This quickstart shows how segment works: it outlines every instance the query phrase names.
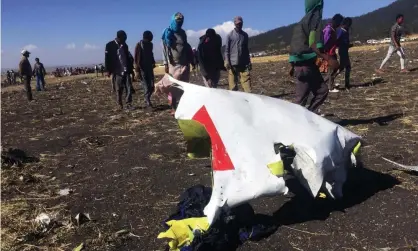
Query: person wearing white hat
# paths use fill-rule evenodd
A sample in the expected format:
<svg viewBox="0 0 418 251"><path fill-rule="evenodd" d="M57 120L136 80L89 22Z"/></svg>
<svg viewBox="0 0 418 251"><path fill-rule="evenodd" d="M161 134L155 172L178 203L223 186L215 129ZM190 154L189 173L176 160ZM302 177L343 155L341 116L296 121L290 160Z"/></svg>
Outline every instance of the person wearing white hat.
<svg viewBox="0 0 418 251"><path fill-rule="evenodd" d="M23 55L21 60L19 64L19 72L24 82L24 86L28 100L31 101L33 100L31 88L30 84L32 75L32 68L30 63L28 59L30 52L26 50L22 50L21 53Z"/></svg>

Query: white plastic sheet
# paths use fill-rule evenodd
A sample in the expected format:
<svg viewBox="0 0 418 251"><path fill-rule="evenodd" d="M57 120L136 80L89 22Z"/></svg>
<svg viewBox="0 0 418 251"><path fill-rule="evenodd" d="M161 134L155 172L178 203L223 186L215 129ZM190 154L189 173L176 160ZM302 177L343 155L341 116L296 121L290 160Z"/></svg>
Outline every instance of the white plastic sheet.
<svg viewBox="0 0 418 251"><path fill-rule="evenodd" d="M342 197L342 186L346 179L346 171L347 165L351 164L351 152L360 139L357 135L338 125L313 113L298 105L282 100L259 95L209 88L179 81L169 77L177 88L183 89L184 93L175 114L176 119L183 120L195 120L203 124L211 137L213 157L213 179L214 185L211 199L204 211L210 223L215 219L222 207L232 207L261 196L287 193L288 189L285 185L283 178L274 176L267 167L268 164L280 160L280 155L275 153L274 148L275 142L293 146L297 154L292 165L301 183L316 197L322 186L333 197Z"/></svg>

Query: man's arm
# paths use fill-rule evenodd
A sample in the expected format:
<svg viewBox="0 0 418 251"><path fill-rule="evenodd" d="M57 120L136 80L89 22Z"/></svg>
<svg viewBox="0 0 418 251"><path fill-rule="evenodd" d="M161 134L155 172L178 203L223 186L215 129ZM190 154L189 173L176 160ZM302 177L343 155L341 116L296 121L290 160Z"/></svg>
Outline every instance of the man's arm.
<svg viewBox="0 0 418 251"><path fill-rule="evenodd" d="M166 45L165 46L164 41L162 41L162 54L163 62L165 69L165 73L169 74L169 68L168 63L169 65L168 51L167 51L168 49Z"/></svg>
<svg viewBox="0 0 418 251"><path fill-rule="evenodd" d="M117 51L119 51L119 59L122 66L124 72L128 72L129 68L129 61L130 63L129 56L129 52L128 48L126 44L123 44L121 48Z"/></svg>
<svg viewBox="0 0 418 251"><path fill-rule="evenodd" d="M19 64L19 72L21 76L25 74L24 69L25 71L24 66L24 60L21 60Z"/></svg>
<svg viewBox="0 0 418 251"><path fill-rule="evenodd" d="M246 57L248 57L249 66L251 69L251 58L249 50L249 38L247 33L245 33L245 53L247 54ZM249 70L251 70L250 68Z"/></svg>
<svg viewBox="0 0 418 251"><path fill-rule="evenodd" d="M138 72L140 71L140 63L141 51L141 47L140 42L138 42L135 47L134 58L135 67L135 71Z"/></svg>
<svg viewBox="0 0 418 251"><path fill-rule="evenodd" d="M168 54L166 45L164 44L164 40L162 43L162 53L163 63L164 65L168 65L169 61L168 58Z"/></svg>
<svg viewBox="0 0 418 251"><path fill-rule="evenodd" d="M201 42L198 46L197 50L197 54L198 62L202 76L207 77L207 71L206 71L203 59L203 47Z"/></svg>
<svg viewBox="0 0 418 251"><path fill-rule="evenodd" d="M151 58L153 66L155 67L155 60L153 50L153 45L151 42L151 50L152 60Z"/></svg>
<svg viewBox="0 0 418 251"><path fill-rule="evenodd" d="M46 75L46 71L43 64L41 65L42 67L42 69L41 69L44 76Z"/></svg>
<svg viewBox="0 0 418 251"><path fill-rule="evenodd" d="M329 58L328 55L325 54L320 51L324 46L323 41L323 37L320 25L322 18L322 16L319 11L316 11L313 15L311 19L310 27L308 27L310 32L309 35L309 45L312 49L317 55L318 56L326 60L330 59Z"/></svg>
<svg viewBox="0 0 418 251"><path fill-rule="evenodd" d="M225 56L224 60L229 63L230 59L230 54L231 38L231 33L229 33L226 38L225 51Z"/></svg>
<svg viewBox="0 0 418 251"><path fill-rule="evenodd" d="M112 73L113 69L112 70L111 53L114 53L111 51L112 47L111 49L111 44L109 43L106 44L105 53L105 68L108 73Z"/></svg>
<svg viewBox="0 0 418 251"><path fill-rule="evenodd" d="M396 48L400 48L400 44L398 44L398 42L396 40L396 34L398 27L399 26L395 25L391 28L391 38Z"/></svg>

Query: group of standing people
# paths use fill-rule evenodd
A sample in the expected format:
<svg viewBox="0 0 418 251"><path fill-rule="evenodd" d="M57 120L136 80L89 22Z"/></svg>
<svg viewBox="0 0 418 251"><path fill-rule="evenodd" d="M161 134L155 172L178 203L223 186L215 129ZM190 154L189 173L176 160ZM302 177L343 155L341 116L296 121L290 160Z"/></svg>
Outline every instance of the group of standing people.
<svg viewBox="0 0 418 251"><path fill-rule="evenodd" d="M9 70L6 72L7 82L9 84L15 85L16 83L17 73L13 70Z"/></svg>
<svg viewBox="0 0 418 251"><path fill-rule="evenodd" d="M30 84L31 82L32 76L36 76L36 90L39 91L44 91L45 89L45 79L46 71L43 65L40 61L39 58L35 58L35 63L33 69L29 61L30 52L26 50L22 50L21 52L22 56L21 60L19 64L19 72L23 81L26 94L29 101L33 101L33 97Z"/></svg>
<svg viewBox="0 0 418 251"><path fill-rule="evenodd" d="M162 42L162 54L165 73L169 74L177 80L189 82L191 69L199 68L206 87L217 88L220 79L221 71L228 71L229 86L231 90L237 91L239 80L245 92L251 92L251 83L250 72L252 68L248 44L248 35L243 29L243 18L238 16L234 18L235 29L227 35L225 54L225 58L222 54L222 37L213 29L209 29L200 37L197 49L192 48L188 42L186 33L183 28L184 18L183 13L177 12L172 16L170 26L164 30L161 38ZM115 86L118 107L123 108L122 96L125 92L125 102L128 109L132 108L132 80L130 76L135 70L135 75L143 84L146 107L152 107L151 96L154 92L167 94L173 114L183 91L173 87L171 82L164 78L154 85L154 74L155 62L153 54L153 34L149 31L143 32L143 39L136 44L134 56L130 55L126 42L127 36L124 31L118 31L115 40L111 41L106 45L105 58L105 66L108 76L112 76L112 87Z"/></svg>
<svg viewBox="0 0 418 251"><path fill-rule="evenodd" d="M132 102L132 94L135 92L132 84L135 78L135 77L143 83L145 95L146 107L152 107L151 96L154 90L154 75L153 70L155 67L155 62L153 52L153 43L152 45L153 34L149 31L145 31L143 34L143 39L136 44L134 56L129 52L128 46L126 43L127 39L127 35L125 31L121 30L118 31L115 39L106 44L105 55L105 68L107 72L107 76L111 77L112 91L116 93L116 98L119 109L123 109L125 104L125 108L129 110L133 109Z"/></svg>
<svg viewBox="0 0 418 251"><path fill-rule="evenodd" d="M103 78L104 75L105 69L106 68L102 65L104 64L99 64L101 65L95 65L94 68L95 74L96 72L96 76L97 78L100 72Z"/></svg>
<svg viewBox="0 0 418 251"><path fill-rule="evenodd" d="M324 0L305 0L305 15L295 27L293 33L290 46L289 61L291 65L290 75L296 79L296 103L306 107L309 94L313 92L313 97L307 108L313 112L319 113L318 108L325 100L329 92L339 92L335 87L334 81L337 75L345 70L345 89L351 88L350 81L351 64L349 56L349 48L353 46L350 42L349 31L352 24L352 19L348 17L344 18L341 14L336 14L323 30L321 29L322 13L324 5ZM205 85L210 88L217 88L222 71L228 71L229 90L238 91L238 81L245 92L252 92L251 77L252 66L249 48L249 36L243 29L243 18L239 16L234 18L234 29L226 36L224 56L222 52L222 38L213 28L207 29L204 35L199 38L198 49L192 48L188 42L186 33L183 28L184 18L183 13L177 12L172 17L169 27L165 29L161 37L162 43L163 61L165 72L180 81L189 82L191 68L199 68ZM119 109L133 109L132 102L132 95L135 91L132 83L136 77L143 85L145 105L152 108L151 97L153 93L165 93L168 97L169 103L174 114L183 91L174 87L166 77L155 84L154 68L156 67L153 51L153 35L151 31L145 31L141 40L136 44L134 55L131 54L126 43L127 35L125 31L121 30L116 33L116 38L106 44L105 57L105 66L95 66L96 73L107 71L107 76L111 77L112 91L116 93L116 98ZM28 59L30 52L24 50L22 59L19 66L19 71L24 80L28 99L32 101L32 95L30 89L30 79L35 74L37 78L36 90L44 90L45 84L44 77L46 73L42 64L37 57L33 71ZM391 56L396 53L401 57L401 72L407 72L404 65L405 55L400 43L404 19L403 15L397 15L395 24L391 30L391 44L387 55L377 72L382 73L382 68ZM339 63L336 51L338 47Z"/></svg>

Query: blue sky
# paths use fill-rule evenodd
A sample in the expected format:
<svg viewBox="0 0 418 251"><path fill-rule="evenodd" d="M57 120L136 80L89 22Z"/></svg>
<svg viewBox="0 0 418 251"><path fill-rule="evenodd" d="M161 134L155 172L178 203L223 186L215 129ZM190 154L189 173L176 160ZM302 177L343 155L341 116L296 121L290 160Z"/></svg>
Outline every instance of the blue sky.
<svg viewBox="0 0 418 251"><path fill-rule="evenodd" d="M253 35L285 25L296 22L304 15L304 0L179 0L82 0L74 0L70 1L62 0L1 0L1 68L17 67L20 57L20 52L24 47L31 51L31 62L36 57L40 58L46 66L51 66L67 64L92 64L102 62L104 57L104 45L114 38L117 30L124 29L128 35L128 44L132 52L136 42L140 40L144 30L151 30L154 34L154 51L156 58L160 58L161 51L159 39L164 28L168 26L173 13L180 11L185 15L184 29L188 32L189 41L193 46L197 44L197 39L205 29L216 26L216 30L223 36L233 27L231 21L236 14L244 17L244 26L249 34ZM330 17L338 12L346 16L358 16L389 4L395 0L325 0L324 17Z"/></svg>

